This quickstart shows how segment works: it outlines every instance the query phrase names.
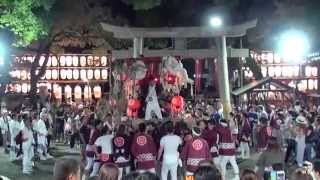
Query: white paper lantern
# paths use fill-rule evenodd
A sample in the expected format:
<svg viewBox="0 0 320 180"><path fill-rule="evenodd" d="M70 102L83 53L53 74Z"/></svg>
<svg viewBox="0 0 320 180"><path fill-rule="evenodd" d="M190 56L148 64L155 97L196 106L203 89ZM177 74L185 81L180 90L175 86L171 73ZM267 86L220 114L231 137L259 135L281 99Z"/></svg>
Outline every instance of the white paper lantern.
<svg viewBox="0 0 320 180"><path fill-rule="evenodd" d="M60 66L64 67L66 64L66 57L64 56L60 56Z"/></svg>
<svg viewBox="0 0 320 180"><path fill-rule="evenodd" d="M66 56L66 66L72 66L73 61L72 56Z"/></svg>
<svg viewBox="0 0 320 180"><path fill-rule="evenodd" d="M93 90L94 92L94 97L97 98L101 98L101 87L99 86L95 86Z"/></svg>
<svg viewBox="0 0 320 180"><path fill-rule="evenodd" d="M94 65L93 61L94 63L93 56L88 56L87 58L87 62L88 66L93 66Z"/></svg>
<svg viewBox="0 0 320 180"><path fill-rule="evenodd" d="M50 55L48 58L48 60L46 66L49 67L52 65L52 60Z"/></svg>
<svg viewBox="0 0 320 180"><path fill-rule="evenodd" d="M92 94L91 90L91 86L90 88L87 84L84 89L84 98L87 99L91 99L91 92Z"/></svg>
<svg viewBox="0 0 320 180"><path fill-rule="evenodd" d="M275 75L278 77L282 76L281 75L281 66L276 66L274 70L275 70Z"/></svg>
<svg viewBox="0 0 320 180"><path fill-rule="evenodd" d="M80 59L80 65L83 67L87 66L86 65L86 57L85 56L81 56Z"/></svg>
<svg viewBox="0 0 320 180"><path fill-rule="evenodd" d="M73 71L70 69L68 69L67 72L67 79L70 80L71 80L73 75Z"/></svg>
<svg viewBox="0 0 320 180"><path fill-rule="evenodd" d="M68 99L72 97L72 89L68 84L66 87L65 85L64 91L65 99Z"/></svg>
<svg viewBox="0 0 320 180"><path fill-rule="evenodd" d="M21 80L26 80L27 78L27 71L26 70L22 70L20 76L21 74Z"/></svg>
<svg viewBox="0 0 320 180"><path fill-rule="evenodd" d="M83 80L87 79L87 77L86 70L82 69L80 71L80 78Z"/></svg>
<svg viewBox="0 0 320 180"><path fill-rule="evenodd" d="M16 90L19 94L22 90L21 88L22 88L20 84L16 84L15 87L16 85Z"/></svg>
<svg viewBox="0 0 320 180"><path fill-rule="evenodd" d="M63 69L60 71L60 75L61 79L65 80L67 77L67 70Z"/></svg>
<svg viewBox="0 0 320 180"><path fill-rule="evenodd" d="M74 97L76 100L80 100L82 97L82 91L81 87L77 85L74 90Z"/></svg>
<svg viewBox="0 0 320 180"><path fill-rule="evenodd" d="M74 80L78 80L79 78L79 70L75 69L74 71L73 69L73 78Z"/></svg>
<svg viewBox="0 0 320 180"><path fill-rule="evenodd" d="M92 80L94 75L93 74L93 70L89 69L87 72L87 78L90 80Z"/></svg>
<svg viewBox="0 0 320 180"><path fill-rule="evenodd" d="M308 90L313 90L314 88L314 80L310 79L308 81Z"/></svg>
<svg viewBox="0 0 320 180"><path fill-rule="evenodd" d="M98 69L97 68L94 72L94 76L96 80L99 80L101 78L100 74L100 70Z"/></svg>
<svg viewBox="0 0 320 180"><path fill-rule="evenodd" d="M58 80L58 70L54 69L53 71L52 69L52 79L56 80L57 78Z"/></svg>
<svg viewBox="0 0 320 180"><path fill-rule="evenodd" d="M318 90L318 80L314 80L314 89L317 90Z"/></svg>
<svg viewBox="0 0 320 180"><path fill-rule="evenodd" d="M21 87L22 93L27 93L28 91L28 85L25 83L23 83Z"/></svg>
<svg viewBox="0 0 320 180"><path fill-rule="evenodd" d="M39 62L39 66L42 66L44 62L45 58L45 56L40 56Z"/></svg>
<svg viewBox="0 0 320 180"><path fill-rule="evenodd" d="M79 64L79 60L78 56L73 56L72 58L72 62L73 66L78 66Z"/></svg>
<svg viewBox="0 0 320 180"><path fill-rule="evenodd" d="M105 69L104 68L101 72L101 76L103 80L109 79L108 78L108 71Z"/></svg>
<svg viewBox="0 0 320 180"><path fill-rule="evenodd" d="M54 84L53 87L53 92L56 99L61 99L62 97L62 90L61 86L60 86L56 84Z"/></svg>
<svg viewBox="0 0 320 180"><path fill-rule="evenodd" d="M45 74L45 78L49 80L52 78L51 70L46 70Z"/></svg>
<svg viewBox="0 0 320 180"><path fill-rule="evenodd" d="M107 57L106 56L102 56L100 59L101 63L101 66L107 66Z"/></svg>
<svg viewBox="0 0 320 180"><path fill-rule="evenodd" d="M53 66L57 66L58 65L58 61L56 56L52 56L51 59L51 65Z"/></svg>
<svg viewBox="0 0 320 180"><path fill-rule="evenodd" d="M306 66L305 69L305 74L307 77L311 77L312 73L312 67L308 66Z"/></svg>
<svg viewBox="0 0 320 180"><path fill-rule="evenodd" d="M274 67L272 66L270 66L268 70L269 75L270 77L274 77L275 73L274 71Z"/></svg>
<svg viewBox="0 0 320 180"><path fill-rule="evenodd" d="M312 67L312 74L311 72L312 76L316 77L318 74L318 68L316 67Z"/></svg>
<svg viewBox="0 0 320 180"><path fill-rule="evenodd" d="M274 63L278 64L281 63L281 58L278 54L274 54Z"/></svg>

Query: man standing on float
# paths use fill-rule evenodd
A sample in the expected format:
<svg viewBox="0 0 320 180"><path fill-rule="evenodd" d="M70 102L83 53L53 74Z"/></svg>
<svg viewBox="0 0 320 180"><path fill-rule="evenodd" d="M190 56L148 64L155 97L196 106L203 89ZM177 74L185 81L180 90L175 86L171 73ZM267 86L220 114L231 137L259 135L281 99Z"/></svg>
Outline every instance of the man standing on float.
<svg viewBox="0 0 320 180"><path fill-rule="evenodd" d="M156 87L155 82L151 81L148 90L148 94L146 98L147 106L146 104L145 120L149 120L152 119L152 112L154 112L158 119L162 120L162 116L160 107L158 101L156 90Z"/></svg>

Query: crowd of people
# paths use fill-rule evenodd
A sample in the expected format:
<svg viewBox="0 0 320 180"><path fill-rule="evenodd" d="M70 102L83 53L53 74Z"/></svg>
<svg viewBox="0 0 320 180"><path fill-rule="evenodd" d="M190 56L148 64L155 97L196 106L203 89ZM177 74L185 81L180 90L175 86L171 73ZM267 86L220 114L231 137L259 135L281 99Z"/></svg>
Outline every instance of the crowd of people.
<svg viewBox="0 0 320 180"><path fill-rule="evenodd" d="M308 107L297 101L289 107L282 107L255 105L235 107L228 117L224 117L221 108L216 108L204 102L194 103L187 103L185 110L180 116L158 120L133 121L119 113L108 113L102 119L98 117L95 108L79 106L75 108L61 106L54 112L49 108L44 108L39 111L25 110L20 113L10 113L3 109L1 114L0 125L3 142L3 146L11 161L22 159L22 173L27 174L32 173L35 160L45 161L52 158L50 154L50 146L54 134L54 140L70 144L70 151L75 152L78 145L81 156L81 161L58 160L54 169L54 179L70 179L74 180L95 178L102 179L137 179L137 177L148 177L148 179L156 179L160 176L162 180L167 180L170 171L170 179L174 180L183 177L195 179L229 179L228 163L232 167L234 179L256 179L260 177L266 179L290 177L290 179L320 179L320 163L312 160L320 158L320 108L312 106ZM253 154L259 154L255 169L240 171L238 165L239 161L251 159ZM295 167L298 169L292 171L287 167ZM65 166L69 168L61 168Z"/></svg>

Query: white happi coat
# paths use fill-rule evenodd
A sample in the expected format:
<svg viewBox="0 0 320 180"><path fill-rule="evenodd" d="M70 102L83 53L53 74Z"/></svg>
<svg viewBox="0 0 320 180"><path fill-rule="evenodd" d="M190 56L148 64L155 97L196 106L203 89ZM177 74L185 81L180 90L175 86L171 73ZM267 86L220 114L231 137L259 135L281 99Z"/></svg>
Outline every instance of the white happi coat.
<svg viewBox="0 0 320 180"><path fill-rule="evenodd" d="M31 172L32 170L32 159L34 155L34 148L33 150L34 139L32 130L30 128L24 127L22 131L22 136L24 141L23 142L22 147L23 153L22 168L24 173Z"/></svg>
<svg viewBox="0 0 320 180"><path fill-rule="evenodd" d="M38 145L46 147L47 143L47 141L46 137L48 134L48 132L45 124L43 120L41 119L40 119L33 125L35 126L34 129L36 132L37 133Z"/></svg>
<svg viewBox="0 0 320 180"><path fill-rule="evenodd" d="M148 94L146 98L147 103L146 108L145 116L145 120L150 120L152 117L152 110L155 113L158 119L162 119L162 117L161 110L159 105L157 96L156 92L155 85L150 85L148 90Z"/></svg>

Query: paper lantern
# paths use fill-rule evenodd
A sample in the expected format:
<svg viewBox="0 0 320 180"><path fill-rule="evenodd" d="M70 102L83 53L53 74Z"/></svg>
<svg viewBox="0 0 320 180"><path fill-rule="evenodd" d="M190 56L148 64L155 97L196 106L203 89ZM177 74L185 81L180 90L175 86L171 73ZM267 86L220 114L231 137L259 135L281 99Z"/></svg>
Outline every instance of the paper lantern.
<svg viewBox="0 0 320 180"><path fill-rule="evenodd" d="M72 66L73 62L72 56L67 56L66 59L66 66Z"/></svg>
<svg viewBox="0 0 320 180"><path fill-rule="evenodd" d="M45 58L45 56L40 56L39 62L39 66L42 66L44 62Z"/></svg>
<svg viewBox="0 0 320 180"><path fill-rule="evenodd" d="M316 67L312 67L312 74L311 72L312 76L316 77L318 74L318 68Z"/></svg>
<svg viewBox="0 0 320 180"><path fill-rule="evenodd" d="M88 66L93 66L94 65L93 62L93 56L88 56L87 58L87 62Z"/></svg>
<svg viewBox="0 0 320 180"><path fill-rule="evenodd" d="M21 80L26 80L27 78L27 71L23 70L22 69L20 76L21 74Z"/></svg>
<svg viewBox="0 0 320 180"><path fill-rule="evenodd" d="M82 80L87 79L86 70L82 69L80 71L80 77Z"/></svg>
<svg viewBox="0 0 320 180"><path fill-rule="evenodd" d="M87 63L86 62L86 57L85 56L81 56L80 59L80 65L83 67L85 67Z"/></svg>
<svg viewBox="0 0 320 180"><path fill-rule="evenodd" d="M139 109L141 106L140 101L136 99L129 99L128 102L128 108L131 109Z"/></svg>
<svg viewBox="0 0 320 180"><path fill-rule="evenodd" d="M281 58L278 54L274 54L274 63L278 64L281 63Z"/></svg>
<svg viewBox="0 0 320 180"><path fill-rule="evenodd" d="M94 76L96 80L99 80L101 78L100 74L100 70L98 69L97 68L94 72Z"/></svg>
<svg viewBox="0 0 320 180"><path fill-rule="evenodd" d="M49 67L51 66L52 62L51 63L52 59L51 61L51 56L49 56L48 59L46 66Z"/></svg>
<svg viewBox="0 0 320 180"><path fill-rule="evenodd" d="M28 91L28 85L25 83L23 83L21 87L22 93L27 93Z"/></svg>
<svg viewBox="0 0 320 180"><path fill-rule="evenodd" d="M134 110L134 109L127 108L127 116L130 118L137 118L138 116L138 110Z"/></svg>
<svg viewBox="0 0 320 180"><path fill-rule="evenodd" d="M67 70L63 69L60 71L60 75L61 79L65 80L67 77Z"/></svg>
<svg viewBox="0 0 320 180"><path fill-rule="evenodd" d="M72 97L72 88L68 85L66 86L65 87L64 91L65 99L68 99Z"/></svg>
<svg viewBox="0 0 320 180"><path fill-rule="evenodd" d="M51 70L46 70L45 74L45 78L49 80L52 78Z"/></svg>
<svg viewBox="0 0 320 180"><path fill-rule="evenodd" d="M174 96L171 101L171 110L174 112L181 112L184 108L184 100L182 96Z"/></svg>
<svg viewBox="0 0 320 180"><path fill-rule="evenodd" d="M66 57L64 56L60 56L60 66L62 66L62 67L66 65Z"/></svg>
<svg viewBox="0 0 320 180"><path fill-rule="evenodd" d="M267 67L262 66L261 68L261 72L264 78L265 77L267 76Z"/></svg>
<svg viewBox="0 0 320 180"><path fill-rule="evenodd" d="M87 84L84 89L84 98L87 99L91 99L91 94L92 96L91 91L91 86L90 88Z"/></svg>
<svg viewBox="0 0 320 180"><path fill-rule="evenodd" d="M93 59L94 66L100 66L100 57L98 56L94 56L94 61Z"/></svg>
<svg viewBox="0 0 320 180"><path fill-rule="evenodd" d="M100 86L95 86L93 89L95 99L96 98L101 98L101 87Z"/></svg>
<svg viewBox="0 0 320 180"><path fill-rule="evenodd" d="M77 85L74 90L74 98L78 100L80 100L82 95L82 91L81 87Z"/></svg>
<svg viewBox="0 0 320 180"><path fill-rule="evenodd" d="M55 98L60 99L62 98L62 91L61 86L60 86L56 84L54 84L53 87L53 91Z"/></svg>
<svg viewBox="0 0 320 180"><path fill-rule="evenodd" d="M308 81L308 90L313 90L314 88L314 80L310 79Z"/></svg>
<svg viewBox="0 0 320 180"><path fill-rule="evenodd" d="M106 56L102 56L100 59L101 63L101 66L107 66L107 57Z"/></svg>
<svg viewBox="0 0 320 180"><path fill-rule="evenodd" d="M15 86L16 92L20 93L21 91L21 85L20 84L16 84Z"/></svg>
<svg viewBox="0 0 320 180"><path fill-rule="evenodd" d="M308 78L309 77L312 75L312 67L308 66L306 66L305 69L305 74Z"/></svg>
<svg viewBox="0 0 320 180"><path fill-rule="evenodd" d="M78 56L73 56L72 58L72 62L73 66L78 66L79 64L79 60Z"/></svg>
<svg viewBox="0 0 320 180"><path fill-rule="evenodd" d="M58 61L56 56L52 56L51 59L51 65L53 66L57 66L58 65Z"/></svg>
<svg viewBox="0 0 320 180"><path fill-rule="evenodd" d="M314 80L314 84L315 88L313 89L318 90L318 80Z"/></svg>
<svg viewBox="0 0 320 180"><path fill-rule="evenodd" d="M281 75L281 66L277 66L274 68L276 77L280 77Z"/></svg>
<svg viewBox="0 0 320 180"><path fill-rule="evenodd" d="M53 71L52 69L52 79L56 80L57 78L58 80L58 70L54 69Z"/></svg>
<svg viewBox="0 0 320 180"><path fill-rule="evenodd" d="M90 68L87 72L87 79L92 80L94 75L93 74L93 70L91 69Z"/></svg>
<svg viewBox="0 0 320 180"><path fill-rule="evenodd" d="M108 71L105 69L104 68L101 72L101 76L103 80L109 79L108 78Z"/></svg>
<svg viewBox="0 0 320 180"><path fill-rule="evenodd" d="M268 68L268 73L270 77L274 77L275 73L274 71L274 67L272 66Z"/></svg>
<svg viewBox="0 0 320 180"><path fill-rule="evenodd" d="M72 75L73 73L73 78L74 80L78 80L79 78L79 70L75 69L74 71L73 69Z"/></svg>
<svg viewBox="0 0 320 180"><path fill-rule="evenodd" d="M72 79L73 75L73 71L70 69L69 69L65 72L67 72L67 79L70 80Z"/></svg>

